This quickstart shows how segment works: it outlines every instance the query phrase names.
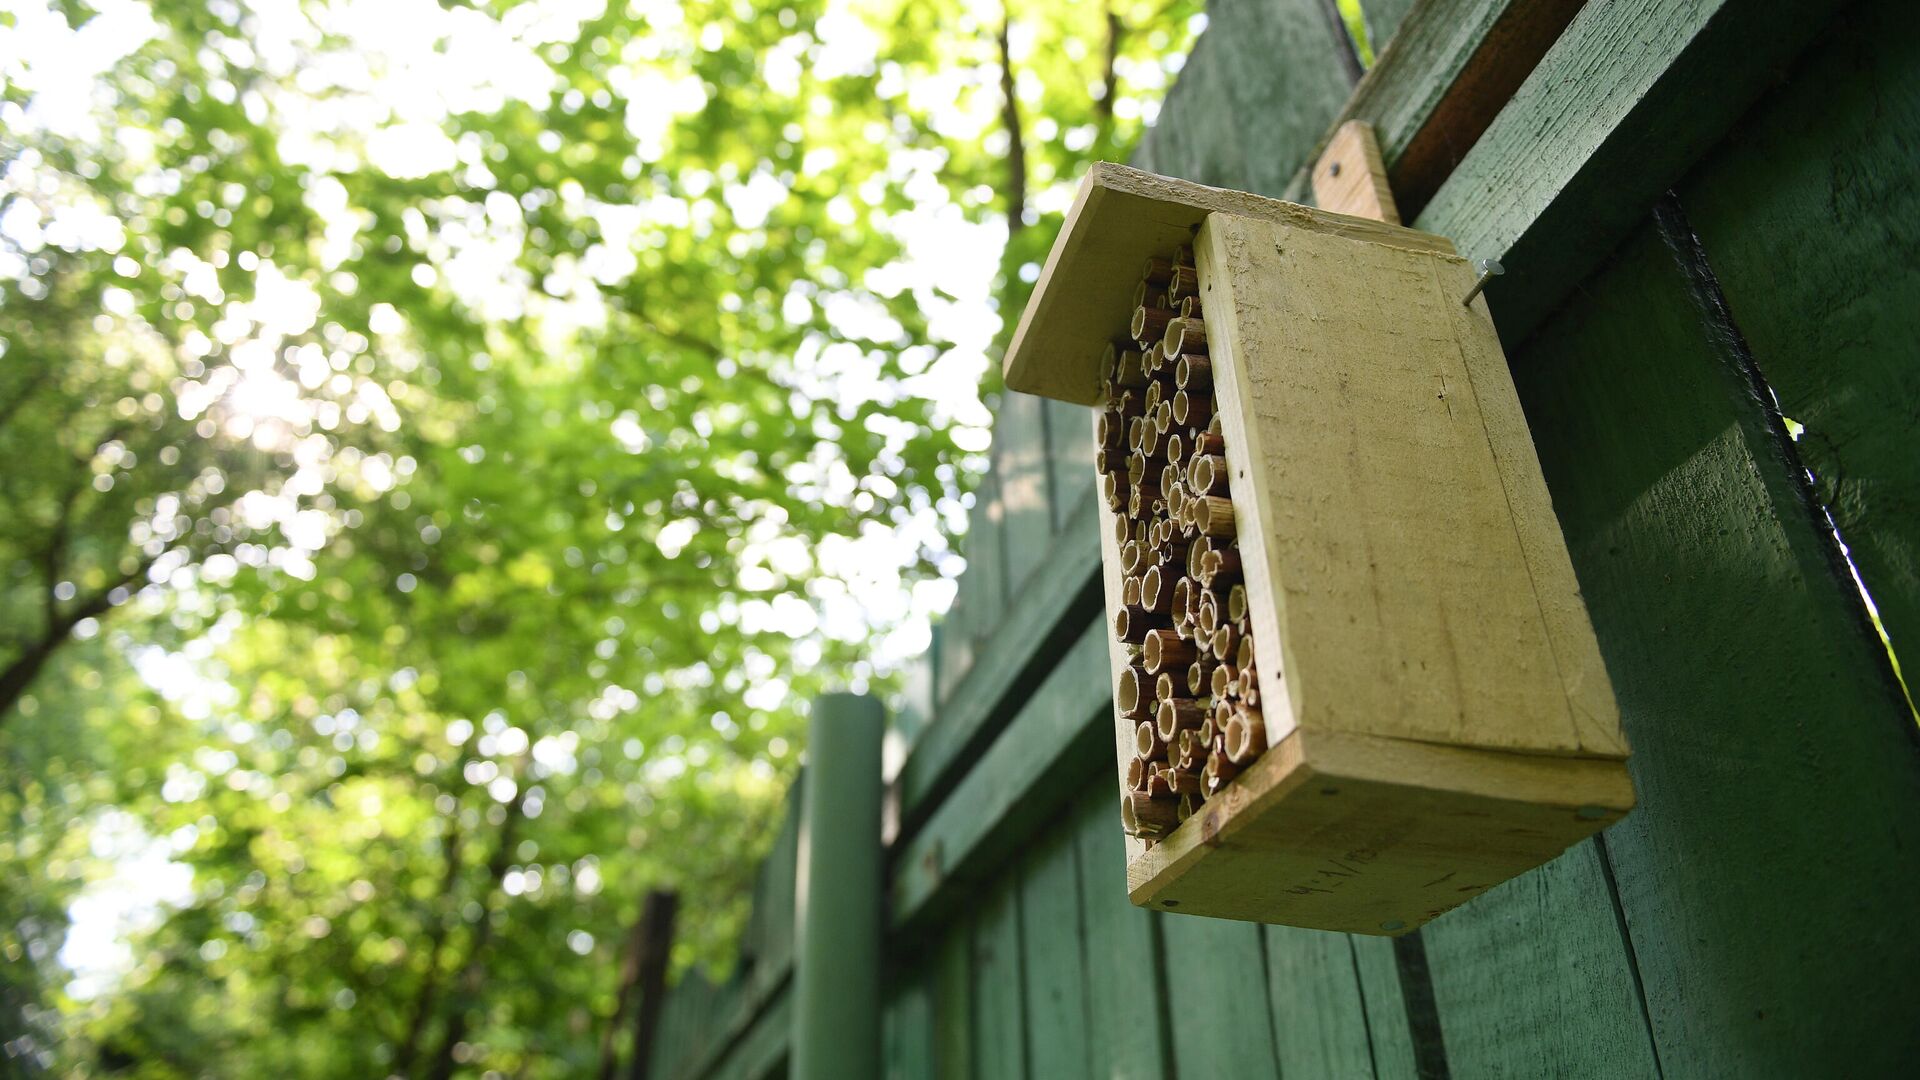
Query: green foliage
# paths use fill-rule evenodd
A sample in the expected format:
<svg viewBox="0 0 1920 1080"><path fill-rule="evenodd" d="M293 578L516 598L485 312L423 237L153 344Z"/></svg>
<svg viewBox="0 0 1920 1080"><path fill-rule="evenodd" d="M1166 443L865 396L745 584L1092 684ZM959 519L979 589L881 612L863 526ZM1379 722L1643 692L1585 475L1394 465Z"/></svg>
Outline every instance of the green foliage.
<svg viewBox="0 0 1920 1080"><path fill-rule="evenodd" d="M981 445L970 368L933 326L952 303L909 269L947 256L914 248L916 223L943 210L991 227L1025 191L995 300L1016 312L1086 161L1124 156L1188 41L1198 3L1031 4L1010 12L1024 178L1012 178L998 67L1002 11L938 2L349 5L152 0L14 14L0 34L115 50L78 100L60 58L1 49L0 304L0 872L0 1026L11 1067L98 1076L577 1075L593 1070L618 979L618 948L648 886L684 891L676 964L726 965L746 913L744 893L797 767L806 700L831 685L892 686L874 642L925 612L860 611L872 537L895 536L900 587L956 571L947 541ZM130 930L130 968L72 988L61 950L76 901L160 891L127 871L157 861L191 869L190 885Z"/></svg>

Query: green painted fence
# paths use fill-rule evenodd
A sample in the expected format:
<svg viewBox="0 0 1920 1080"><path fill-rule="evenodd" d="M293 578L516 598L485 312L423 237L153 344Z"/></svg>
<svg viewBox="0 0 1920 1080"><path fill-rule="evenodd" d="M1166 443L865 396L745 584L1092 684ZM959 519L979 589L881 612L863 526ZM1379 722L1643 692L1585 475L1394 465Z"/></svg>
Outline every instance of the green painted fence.
<svg viewBox="0 0 1920 1080"><path fill-rule="evenodd" d="M1387 50L1356 94L1325 0L1222 0L1136 165L1208 183L1298 196L1301 170L1342 108L1377 122L1391 164L1436 109L1440 89L1515 18L1579 10L1481 136L1459 147L1416 222L1509 267L1488 292L1632 740L1640 808L1619 826L1404 939L1387 940L1147 913L1126 903L1114 795L1084 411L1011 396L966 549L971 563L909 720L912 748L894 784L899 832L891 844L884 1055L896 1077L1781 1077L1910 1075L1920 1050L1920 748L1914 715L1841 547L1843 540L1897 650L1920 639L1920 54L1908 0L1592 0L1585 4L1444 0L1364 5ZM723 986L689 975L667 1001L653 1075L690 1078L780 1075L787 1043L794 847L789 827L765 866L739 971Z"/></svg>

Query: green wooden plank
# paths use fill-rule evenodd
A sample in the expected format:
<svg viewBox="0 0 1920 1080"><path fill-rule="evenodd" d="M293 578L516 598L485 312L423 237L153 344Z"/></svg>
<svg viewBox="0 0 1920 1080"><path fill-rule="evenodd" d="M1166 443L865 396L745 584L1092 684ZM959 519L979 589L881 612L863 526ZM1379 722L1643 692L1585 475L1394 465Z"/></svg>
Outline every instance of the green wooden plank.
<svg viewBox="0 0 1920 1080"><path fill-rule="evenodd" d="M1028 584L1031 575L1044 563L1054 527L1044 399L1011 391L1003 395L994 427L995 468L998 473L1005 588L1014 596Z"/></svg>
<svg viewBox="0 0 1920 1080"><path fill-rule="evenodd" d="M1413 1080L1420 1075L1409 1024L1407 1002L1402 991L1393 938L1348 935L1348 941L1366 1013L1375 1074L1381 1080Z"/></svg>
<svg viewBox="0 0 1920 1080"><path fill-rule="evenodd" d="M885 1008L885 1076L890 1080L927 1080L935 1075L933 1000L934 964L927 959L895 974Z"/></svg>
<svg viewBox="0 0 1920 1080"><path fill-rule="evenodd" d="M702 1075L711 1080L758 1080L777 1075L784 1075L792 1024L792 993L782 992L774 997L747 1028L728 1043L715 1063Z"/></svg>
<svg viewBox="0 0 1920 1080"><path fill-rule="evenodd" d="M1001 874L1003 861L1077 792L1086 776L1113 770L1108 678L1109 674L1105 622L1086 622L1077 640L986 752L980 756L931 820L905 844L897 846L893 857L891 917L896 928L926 924L971 897L978 885Z"/></svg>
<svg viewBox="0 0 1920 1080"><path fill-rule="evenodd" d="M1415 5L1415 0L1360 0L1369 42L1377 63L1378 59L1392 42L1402 22L1408 13Z"/></svg>
<svg viewBox="0 0 1920 1080"><path fill-rule="evenodd" d="M1262 926L1195 916L1167 915L1160 922L1173 1054L1182 1080L1244 1080L1279 1076L1263 959Z"/></svg>
<svg viewBox="0 0 1920 1080"><path fill-rule="evenodd" d="M1042 399L1046 418L1047 450L1056 531L1066 528L1083 506L1095 498L1097 475L1093 466L1092 411L1084 406L1054 399Z"/></svg>
<svg viewBox="0 0 1920 1080"><path fill-rule="evenodd" d="M1920 245L1920 184L1915 181L1912 133L1920 130L1920 41L1912 33L1912 5L1885 1L1857 5L1804 59L1793 75L1679 190L1689 218L1702 239L1734 316L1785 413L1807 428L1797 447L1846 541L1897 650L1920 657L1920 454L1914 453L1913 432L1920 423L1920 370L1913 362L1913 342L1920 338L1920 266L1911 255Z"/></svg>
<svg viewBox="0 0 1920 1080"><path fill-rule="evenodd" d="M1015 876L1006 874L984 897L972 926L971 969L972 983L972 1048L973 1075L984 1080L1022 1080L1027 1074L1025 1037L1027 1005L1023 989L1020 911Z"/></svg>
<svg viewBox="0 0 1920 1080"><path fill-rule="evenodd" d="M1604 274L1595 276L1515 360L1516 380L1623 714L1640 808L1604 835L1666 1076L1823 1076L1843 1060L1854 1075L1895 1075L1913 1062L1920 1003L1920 936L1910 932L1913 898L1920 895L1920 781L1910 717L1848 586L1834 577L1822 539L1728 333L1689 292L1695 281L1659 232L1644 227Z"/></svg>
<svg viewBox="0 0 1920 1080"><path fill-rule="evenodd" d="M1367 1012L1349 935L1283 926L1264 927L1267 962L1267 986L1281 1076L1373 1077L1374 1067Z"/></svg>
<svg viewBox="0 0 1920 1080"><path fill-rule="evenodd" d="M1091 1076L1087 1011L1088 1004L1079 879L1071 820L1056 817L1054 825L1027 847L1020 873L1019 896L1029 1070L1035 1077L1067 1079Z"/></svg>
<svg viewBox="0 0 1920 1080"><path fill-rule="evenodd" d="M940 708L938 721L922 733L903 764L897 782L903 834L912 834L1042 681L1056 657L1077 638L1089 620L1102 617L1096 506L1089 498L1049 548L1045 566L1012 602L1003 621ZM947 659L944 648L940 662L943 681Z"/></svg>
<svg viewBox="0 0 1920 1080"><path fill-rule="evenodd" d="M1168 1045L1165 1023L1168 988L1158 976L1155 915L1133 905L1127 898L1125 854L1113 778L1104 774L1088 780L1072 819L1078 863L1087 978L1089 1074L1109 1080L1150 1080L1167 1075Z"/></svg>
<svg viewBox="0 0 1920 1080"><path fill-rule="evenodd" d="M1582 844L1552 863L1501 885L1421 929L1452 1073L1463 1076L1650 1077L1658 1073L1627 953L1592 844Z"/></svg>
<svg viewBox="0 0 1920 1080"><path fill-rule="evenodd" d="M1321 0L1240 0L1209 4L1209 24L1164 104L1158 121L1145 137L1137 159L1143 168L1204 183L1275 195L1281 192L1352 90L1352 77L1336 50L1349 48L1343 34L1328 17Z"/></svg>
<svg viewBox="0 0 1920 1080"><path fill-rule="evenodd" d="M934 1076L941 1080L969 1080L973 1075L972 1035L974 1024L972 999L971 920L963 919L947 926L944 936L935 944L930 1002L933 1018Z"/></svg>
<svg viewBox="0 0 1920 1080"><path fill-rule="evenodd" d="M1450 237L1468 257L1498 257L1507 273L1486 290L1505 342L1518 343L1642 220L1648 206L1710 148L1783 67L1818 33L1843 0L1619 0L1586 4L1414 222L1416 227Z"/></svg>

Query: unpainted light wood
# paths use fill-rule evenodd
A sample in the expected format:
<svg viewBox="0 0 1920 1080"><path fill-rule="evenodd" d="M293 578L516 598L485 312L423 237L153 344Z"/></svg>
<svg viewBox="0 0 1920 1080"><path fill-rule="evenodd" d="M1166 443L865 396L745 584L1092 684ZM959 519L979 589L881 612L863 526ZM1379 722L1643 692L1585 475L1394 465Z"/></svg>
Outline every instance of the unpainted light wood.
<svg viewBox="0 0 1920 1080"><path fill-rule="evenodd" d="M1375 935L1405 933L1507 879L1533 868L1624 815L1634 802L1622 762L1444 747L1404 740L1300 729L1266 753L1169 836L1129 863L1129 890L1134 902L1158 910Z"/></svg>
<svg viewBox="0 0 1920 1080"><path fill-rule="evenodd" d="M1297 726L1533 753L1623 757L1626 751L1612 694L1491 321L1481 303L1460 304L1474 274L1458 257L1355 240L1226 213L1209 218L1196 247L1208 310L1216 393L1224 430L1270 742Z"/></svg>
<svg viewBox="0 0 1920 1080"><path fill-rule="evenodd" d="M1350 120L1340 125L1312 169L1312 188L1316 205L1324 210L1382 221L1391 224L1400 224L1400 218L1373 126L1364 120Z"/></svg>
<svg viewBox="0 0 1920 1080"><path fill-rule="evenodd" d="M1005 355L1004 374L1009 389L1092 406L1101 400L1100 363L1107 344L1125 337L1132 313L1132 292L1148 255L1162 255L1190 241L1194 230L1209 213L1217 212L1286 223L1295 229L1368 240L1380 245L1438 252L1454 250L1445 238L1236 191L1213 188L1100 161L1089 168Z"/></svg>

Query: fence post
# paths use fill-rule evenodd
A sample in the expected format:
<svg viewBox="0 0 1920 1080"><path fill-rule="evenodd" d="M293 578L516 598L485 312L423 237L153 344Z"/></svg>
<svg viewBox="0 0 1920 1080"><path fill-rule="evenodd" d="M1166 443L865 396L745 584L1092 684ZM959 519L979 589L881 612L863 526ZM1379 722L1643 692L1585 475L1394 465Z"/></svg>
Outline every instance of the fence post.
<svg viewBox="0 0 1920 1080"><path fill-rule="evenodd" d="M880 1060L881 829L883 709L875 699L861 695L828 693L815 701L810 718L795 895L795 1002L791 1060L793 1080L871 1080L878 1077Z"/></svg>

